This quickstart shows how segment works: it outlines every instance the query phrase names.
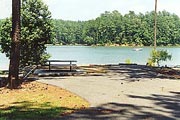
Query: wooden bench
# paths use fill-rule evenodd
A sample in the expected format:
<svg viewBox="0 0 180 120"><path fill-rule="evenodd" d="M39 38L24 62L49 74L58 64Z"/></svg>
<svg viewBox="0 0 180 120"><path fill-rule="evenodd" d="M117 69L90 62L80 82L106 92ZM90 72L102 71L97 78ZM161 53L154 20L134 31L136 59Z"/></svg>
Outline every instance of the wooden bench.
<svg viewBox="0 0 180 120"><path fill-rule="evenodd" d="M72 71L74 65L75 66L77 65L72 63L78 62L75 60L48 60L46 61L48 66L49 66L49 70L51 70L51 67L54 66L58 66L67 67L65 66L69 67L70 71ZM59 64L61 63L68 63L66 64ZM54 63L56 64L53 64Z"/></svg>

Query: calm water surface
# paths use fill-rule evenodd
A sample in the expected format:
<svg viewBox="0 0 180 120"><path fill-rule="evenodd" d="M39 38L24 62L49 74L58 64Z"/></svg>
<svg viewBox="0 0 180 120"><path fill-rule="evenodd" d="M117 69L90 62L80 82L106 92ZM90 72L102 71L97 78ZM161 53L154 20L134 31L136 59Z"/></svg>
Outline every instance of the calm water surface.
<svg viewBox="0 0 180 120"><path fill-rule="evenodd" d="M47 48L47 52L51 54L51 58L49 59L71 60L75 60L79 61L77 63L78 65L93 64L114 64L123 63L126 61L124 60L130 59L132 63L142 64L146 64L147 60L148 59L150 55L150 51L153 49L149 47L144 47L142 51L134 51L132 47L99 47L79 46L48 46ZM172 54L172 59L171 61L163 62L162 65L166 65L164 64L170 65L168 66L180 65L180 47L159 47L158 49L168 50L169 53ZM4 54L0 53L0 69L7 69L9 61L8 60L5 56Z"/></svg>
<svg viewBox="0 0 180 120"><path fill-rule="evenodd" d="M116 64L121 62L125 62L126 59L130 59L132 63L145 64L146 64L148 58L152 49L153 48L148 47L144 47L142 51L134 51L132 47L97 47L79 46L49 46L47 50L47 52L51 54L52 55L51 59L73 59L78 61L78 64ZM168 50L169 53L172 54L172 60L167 62L166 63L170 65L175 65L180 64L180 47L175 47L167 48L163 47L161 48L157 48L159 49Z"/></svg>

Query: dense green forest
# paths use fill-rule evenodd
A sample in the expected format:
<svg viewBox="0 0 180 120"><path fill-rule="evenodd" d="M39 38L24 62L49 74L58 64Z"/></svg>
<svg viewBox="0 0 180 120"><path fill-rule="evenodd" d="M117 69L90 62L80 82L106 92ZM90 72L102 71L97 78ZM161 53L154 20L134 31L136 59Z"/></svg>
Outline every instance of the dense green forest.
<svg viewBox="0 0 180 120"><path fill-rule="evenodd" d="M141 13L137 14L133 11L129 11L129 13L124 15L115 10L116 11L109 12L107 11L95 19L86 21L68 21L55 19L53 20L54 26L55 39L53 39L53 44L72 45L78 44L87 45L130 45L135 46L133 45L146 46L151 46L153 45L154 35L154 12L147 12L144 14ZM174 45L180 45L180 18L176 15L170 13L166 11L162 11L157 13L157 45L159 46Z"/></svg>
<svg viewBox="0 0 180 120"><path fill-rule="evenodd" d="M127 14L123 15L117 11L112 11L114 12L106 12L102 14L97 18L95 20L83 21L84 22L78 21L76 22L74 21L54 20L56 36L55 42L57 43L64 44L75 44L98 45L116 45L114 44L121 45L138 45L149 46L153 45L154 35L154 12L148 12L144 14L140 13L139 14L135 14L135 12L131 11ZM169 45L179 45L180 43L180 19L177 15L173 14L170 14L170 13L166 11L161 11L163 12L158 12L157 19L157 45L164 45L162 46Z"/></svg>

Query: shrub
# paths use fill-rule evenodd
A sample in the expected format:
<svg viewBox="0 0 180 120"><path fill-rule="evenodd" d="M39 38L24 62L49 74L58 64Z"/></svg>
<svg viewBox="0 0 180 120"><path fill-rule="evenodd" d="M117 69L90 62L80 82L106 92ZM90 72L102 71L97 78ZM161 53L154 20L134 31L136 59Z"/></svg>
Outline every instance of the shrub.
<svg viewBox="0 0 180 120"><path fill-rule="evenodd" d="M156 65L160 66L160 61L164 61L171 60L172 56L173 55L171 55L166 51L168 50L152 50L151 55L151 56L148 60L148 64L151 65L158 64Z"/></svg>
<svg viewBox="0 0 180 120"><path fill-rule="evenodd" d="M131 64L131 60L130 59L126 59L125 62L127 64Z"/></svg>

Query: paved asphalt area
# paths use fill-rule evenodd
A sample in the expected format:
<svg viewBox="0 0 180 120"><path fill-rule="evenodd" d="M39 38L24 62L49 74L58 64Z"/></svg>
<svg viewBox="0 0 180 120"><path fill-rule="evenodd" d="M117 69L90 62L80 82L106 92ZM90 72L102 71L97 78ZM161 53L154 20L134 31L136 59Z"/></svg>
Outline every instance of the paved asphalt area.
<svg viewBox="0 0 180 120"><path fill-rule="evenodd" d="M139 97L137 93L136 95L133 91L136 91L136 87L129 89L127 88L130 87L135 86L142 82L146 88L146 81L153 81L151 80L157 81L167 79L159 76L155 73L151 71L147 68L140 66L139 67L135 66L130 67L124 66L112 66L107 73L101 74L96 74L88 76L80 76L58 77L45 77L39 78L38 82L41 82L57 86L63 88L72 92L78 95L88 101L91 105L89 109L81 111L76 112L67 116L61 117L57 120L134 120L138 119L147 120L171 120L180 119L180 105L176 106L174 111L175 113L171 116L169 116L169 113L163 109L154 108L149 101L146 102L150 104L148 105L144 104L144 103L133 98ZM147 94L146 91L139 91L139 95L143 96ZM153 96L155 98L147 98L149 99L156 100L156 98L160 101L162 100L157 96ZM178 93L178 101L180 104L180 97ZM138 93L139 88L136 92ZM131 93L131 95L127 94ZM165 97L161 99L163 100Z"/></svg>

